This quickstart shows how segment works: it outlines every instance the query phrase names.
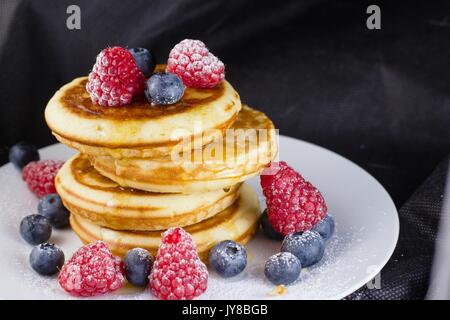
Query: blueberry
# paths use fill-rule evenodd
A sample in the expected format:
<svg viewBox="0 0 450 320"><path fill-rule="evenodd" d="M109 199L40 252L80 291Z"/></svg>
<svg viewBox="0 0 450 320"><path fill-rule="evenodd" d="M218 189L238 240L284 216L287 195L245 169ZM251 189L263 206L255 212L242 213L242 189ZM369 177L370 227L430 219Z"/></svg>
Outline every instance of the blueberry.
<svg viewBox="0 0 450 320"><path fill-rule="evenodd" d="M209 253L209 257L208 257L210 266L220 275L225 278L232 277L242 272L245 268L247 264L247 256L246 249L241 245L233 241L229 240L224 240L219 243L212 248Z"/></svg>
<svg viewBox="0 0 450 320"><path fill-rule="evenodd" d="M127 279L131 284L140 287L144 287L148 285L149 279L149 275L153 265L154 260L151 254L147 250L140 248L135 248L128 251L124 259L124 264L125 274Z"/></svg>
<svg viewBox="0 0 450 320"><path fill-rule="evenodd" d="M274 229L268 218L267 209L265 209L262 215L261 220L261 226L265 235L269 238L275 240L283 240L283 238L284 238L282 234L274 230Z"/></svg>
<svg viewBox="0 0 450 320"><path fill-rule="evenodd" d="M141 70L145 77L149 77L155 69L156 63L154 55L148 50L144 48L136 47L134 48L127 49L132 55L135 60L138 67Z"/></svg>
<svg viewBox="0 0 450 320"><path fill-rule="evenodd" d="M151 76L147 81L146 85L145 94L149 102L153 103L151 104L162 105L173 104L180 100L184 93L185 88L181 79L177 75L170 73L156 73Z"/></svg>
<svg viewBox="0 0 450 320"><path fill-rule="evenodd" d="M331 215L327 214L327 216L316 224L312 229L313 231L317 231L325 241L329 239L330 239L334 232L335 228L335 224L334 220Z"/></svg>
<svg viewBox="0 0 450 320"><path fill-rule="evenodd" d="M44 197L39 201L38 208L38 213L43 216L47 217L49 220L51 225L55 228L59 229L67 227L69 224L69 218L70 212L65 208L59 195L55 193L54 194L50 194Z"/></svg>
<svg viewBox="0 0 450 320"><path fill-rule="evenodd" d="M306 231L303 233L300 232L287 235L283 241L281 249L282 252L289 252L296 256L300 260L302 267L308 267L316 263L322 259L324 253L325 247L325 243L319 233L315 231Z"/></svg>
<svg viewBox="0 0 450 320"><path fill-rule="evenodd" d="M24 240L30 244L35 245L45 242L50 238L52 232L52 228L50 223L48 219L42 215L32 214L34 215L29 215L22 219L20 226L20 233Z"/></svg>
<svg viewBox="0 0 450 320"><path fill-rule="evenodd" d="M9 160L16 168L21 169L31 161L38 161L40 158L39 154L38 149L34 146L25 142L21 142L16 144L10 149L9 156Z"/></svg>
<svg viewBox="0 0 450 320"><path fill-rule="evenodd" d="M269 281L276 285L288 285L296 281L300 275L301 269L301 263L297 257L292 254L288 252L281 252L271 256L266 262L264 272Z"/></svg>
<svg viewBox="0 0 450 320"><path fill-rule="evenodd" d="M48 276L52 275L56 273L60 270L64 263L65 258L62 250L53 244L43 243L33 248L31 252L29 260L32 268L39 274Z"/></svg>

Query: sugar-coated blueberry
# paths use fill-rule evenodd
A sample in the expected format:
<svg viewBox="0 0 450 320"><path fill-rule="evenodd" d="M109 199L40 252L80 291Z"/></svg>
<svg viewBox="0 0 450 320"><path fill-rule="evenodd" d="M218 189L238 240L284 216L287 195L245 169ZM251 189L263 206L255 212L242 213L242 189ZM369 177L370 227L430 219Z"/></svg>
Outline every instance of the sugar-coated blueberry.
<svg viewBox="0 0 450 320"><path fill-rule="evenodd" d="M242 272L245 268L247 264L247 253L245 248L241 245L231 240L224 240L217 244L210 250L208 259L211 267L221 276L226 278L235 276Z"/></svg>
<svg viewBox="0 0 450 320"><path fill-rule="evenodd" d="M124 261L124 266L125 274L127 279L132 285L140 287L144 287L148 285L149 280L149 276L153 265L154 259L152 255L146 250L141 248L135 248L128 251L125 256Z"/></svg>
<svg viewBox="0 0 450 320"><path fill-rule="evenodd" d="M318 232L309 230L302 233L300 232L287 235L284 239L281 248L281 252L289 252L296 256L300 260L302 267L308 267L313 265L321 260L324 254L325 246L325 242Z"/></svg>
<svg viewBox="0 0 450 320"><path fill-rule="evenodd" d="M283 240L283 235L275 230L274 229L268 218L267 209L265 209L261 217L261 226L264 233L268 238L275 240Z"/></svg>
<svg viewBox="0 0 450 320"><path fill-rule="evenodd" d="M288 285L296 281L300 274L302 265L298 258L292 254L288 252L281 252L271 256L266 262L264 271L265 275L269 281L276 285Z"/></svg>
<svg viewBox="0 0 450 320"><path fill-rule="evenodd" d="M184 93L185 87L181 79L177 75L170 73L155 73L147 80L146 85L145 94L148 101L155 105L164 105L173 104L180 100Z"/></svg>
<svg viewBox="0 0 450 320"><path fill-rule="evenodd" d="M43 243L33 248L30 255L29 259L31 267L39 274L48 276L56 274L60 270L64 263L65 258L62 250L55 245L47 243Z"/></svg>
<svg viewBox="0 0 450 320"><path fill-rule="evenodd" d="M49 220L51 225L55 228L60 229L69 226L69 220L70 212L65 208L59 195L55 193L54 194L50 194L44 197L39 201L38 208L38 213L43 216L47 217Z"/></svg>
<svg viewBox="0 0 450 320"><path fill-rule="evenodd" d="M144 76L148 77L151 75L155 68L156 64L155 57L149 50L145 48L144 48L137 47L128 49L129 51L135 60L138 67L144 75Z"/></svg>
<svg viewBox="0 0 450 320"><path fill-rule="evenodd" d="M330 239L334 232L335 228L335 222L331 215L327 214L325 218L324 218L315 225L312 229L313 231L317 231L325 241L329 239Z"/></svg>
<svg viewBox="0 0 450 320"><path fill-rule="evenodd" d="M33 214L27 216L23 218L20 224L20 233L23 239L30 244L35 245L40 244L47 241L50 237L52 232L52 228L50 223L48 219L41 215Z"/></svg>
<svg viewBox="0 0 450 320"><path fill-rule="evenodd" d="M23 142L19 142L13 146L10 150L9 155L9 160L16 168L21 169L30 162L40 160L40 156L37 148L29 143Z"/></svg>

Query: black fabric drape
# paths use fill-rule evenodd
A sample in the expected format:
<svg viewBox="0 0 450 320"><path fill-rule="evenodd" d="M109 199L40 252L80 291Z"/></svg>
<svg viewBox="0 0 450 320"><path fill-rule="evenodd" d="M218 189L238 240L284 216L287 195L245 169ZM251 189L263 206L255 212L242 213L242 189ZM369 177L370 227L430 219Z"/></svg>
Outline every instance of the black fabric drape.
<svg viewBox="0 0 450 320"><path fill-rule="evenodd" d="M200 38L226 63L227 77L240 93L244 101L269 113L282 133L316 143L336 151L358 163L379 179L392 195L397 205L401 205L425 178L450 149L450 98L450 65L447 61L449 26L447 16L450 6L446 1L404 3L400 1L380 2L382 14L382 30L369 31L366 27L368 1L280 1L276 2L175 0L169 1L132 1L112 0L104 1L0 0L1 15L0 48L0 150L2 162L6 160L7 147L20 140L28 140L40 146L55 142L44 122L42 113L46 103L56 89L76 76L87 74L100 50L108 45L143 46L153 50L160 62L164 62L171 47L183 38ZM67 30L66 25L66 7L75 3L81 7L81 30Z"/></svg>
<svg viewBox="0 0 450 320"><path fill-rule="evenodd" d="M401 229L397 246L390 260L379 275L381 281L379 290L365 286L356 292L350 295L347 299L365 300L382 299L422 299L426 296L430 279L430 271L434 256L437 232L441 218L444 199L444 193L450 157L446 157L420 187L402 207L399 212L400 225Z"/></svg>

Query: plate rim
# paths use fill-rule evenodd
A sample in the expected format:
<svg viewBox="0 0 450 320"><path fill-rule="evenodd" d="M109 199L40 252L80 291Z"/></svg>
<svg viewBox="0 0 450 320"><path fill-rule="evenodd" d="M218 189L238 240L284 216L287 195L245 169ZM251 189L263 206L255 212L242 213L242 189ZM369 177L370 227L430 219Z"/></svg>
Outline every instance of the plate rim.
<svg viewBox="0 0 450 320"><path fill-rule="evenodd" d="M282 138L287 140L303 142L313 148L315 148L325 152L328 152L350 164L354 166L363 172L373 180L383 191L386 194L390 204L394 208L395 214L394 219L395 241L390 242L390 247L383 258L383 262L371 269L371 271L367 273L366 279L360 281L358 286L355 284L353 287L342 291L346 294L341 297L331 297L330 299L338 300L342 299L355 292L361 288L374 278L386 265L389 261L393 254L398 243L400 234L400 224L399 213L397 208L389 193L383 185L371 174L366 170L356 163L334 151L313 143L300 139L293 137L282 135L280 135L280 139Z"/></svg>

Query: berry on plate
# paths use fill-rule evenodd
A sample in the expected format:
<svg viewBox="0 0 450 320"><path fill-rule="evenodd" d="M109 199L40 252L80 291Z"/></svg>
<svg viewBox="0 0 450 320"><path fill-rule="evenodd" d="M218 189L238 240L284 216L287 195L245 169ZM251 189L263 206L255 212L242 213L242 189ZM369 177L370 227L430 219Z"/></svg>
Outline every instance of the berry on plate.
<svg viewBox="0 0 450 320"><path fill-rule="evenodd" d="M269 281L276 285L288 285L296 281L300 275L301 269L301 262L292 254L288 252L281 252L271 256L266 262L264 271L265 275Z"/></svg>
<svg viewBox="0 0 450 320"><path fill-rule="evenodd" d="M21 142L16 144L10 149L9 154L9 160L16 168L21 169L26 165L32 161L36 161L40 160L40 156L37 148L34 146L25 142Z"/></svg>
<svg viewBox="0 0 450 320"><path fill-rule="evenodd" d="M41 215L33 214L25 217L21 220L20 227L20 233L23 239L30 244L35 245L40 244L47 241L50 237L52 232L52 228L50 223L48 219Z"/></svg>
<svg viewBox="0 0 450 320"><path fill-rule="evenodd" d="M138 67L144 75L145 77L149 77L154 70L156 65L155 58L153 54L148 50L144 48L137 47L128 49L129 51L132 55Z"/></svg>
<svg viewBox="0 0 450 320"><path fill-rule="evenodd" d="M124 268L125 274L127 279L132 285L140 287L146 287L149 281L149 277L154 260L151 254L147 250L140 248L135 248L128 251L125 256L124 261Z"/></svg>
<svg viewBox="0 0 450 320"><path fill-rule="evenodd" d="M314 231L306 231L303 233L295 233L287 235L283 241L281 248L281 252L289 252L296 256L300 260L302 267L308 267L313 265L321 260L324 254L325 247L325 243L323 239L318 232Z"/></svg>
<svg viewBox="0 0 450 320"><path fill-rule="evenodd" d="M60 270L64 263L64 254L62 250L53 244L43 243L33 248L29 258L30 264L33 269L40 275L50 276L56 274Z"/></svg>
<svg viewBox="0 0 450 320"><path fill-rule="evenodd" d="M65 208L59 195L55 193L44 196L44 197L40 199L38 206L38 213L43 216L47 217L49 220L51 225L55 228L59 229L67 227L69 224L69 220L70 212Z"/></svg>
<svg viewBox="0 0 450 320"><path fill-rule="evenodd" d="M176 45L170 52L167 64L167 71L177 74L182 80L187 87L210 88L217 86L225 77L225 68L223 62L211 53L202 41L198 40L185 39Z"/></svg>
<svg viewBox="0 0 450 320"><path fill-rule="evenodd" d="M56 192L54 181L56 175L64 163L63 161L53 160L42 160L38 161L34 161L29 163L23 168L22 175L23 180L27 183L28 188L36 195L40 198L46 195L51 194Z"/></svg>
<svg viewBox="0 0 450 320"><path fill-rule="evenodd" d="M208 272L204 263L200 259L197 253L195 244L190 234L181 228L170 228L163 234L154 265L150 277L150 288L154 295L160 299L169 300L190 300L202 294L207 289L208 276Z"/></svg>
<svg viewBox="0 0 450 320"><path fill-rule="evenodd" d="M279 232L275 231L273 227L268 218L267 209L265 209L262 214L261 219L261 226L264 233L268 238L275 240L283 240L283 235Z"/></svg>
<svg viewBox="0 0 450 320"><path fill-rule="evenodd" d="M224 240L219 243L212 248L209 253L209 265L220 275L225 278L232 277L242 272L245 268L247 264L247 256L246 249L240 244L230 240Z"/></svg>
<svg viewBox="0 0 450 320"><path fill-rule="evenodd" d="M182 81L177 75L170 73L155 73L147 80L146 85L145 93L147 100L151 103L155 105L162 105L173 104L179 101L182 97L184 93L185 88Z"/></svg>
<svg viewBox="0 0 450 320"><path fill-rule="evenodd" d="M122 106L130 103L133 96L143 94L145 78L132 55L128 50L117 46L104 49L98 55L92 70L89 75L86 89L90 96L93 103L103 106Z"/></svg>
<svg viewBox="0 0 450 320"><path fill-rule="evenodd" d="M297 172L286 164L286 162L279 162L273 170L272 174L265 174L261 175L261 186L265 197L268 210L268 217L271 224L275 230L285 235L295 232L302 232L310 229L327 214L327 207L321 193L311 183L307 181Z"/></svg>
<svg viewBox="0 0 450 320"><path fill-rule="evenodd" d="M98 295L117 290L123 286L125 279L122 273L120 259L113 256L106 243L100 241L82 247L75 252L69 261L64 264L59 276L59 282L62 288L73 296L81 296L85 297Z"/></svg>
<svg viewBox="0 0 450 320"><path fill-rule="evenodd" d="M335 228L335 222L331 215L329 213L328 215L316 224L312 229L313 231L317 231L325 241L330 239L334 232Z"/></svg>

